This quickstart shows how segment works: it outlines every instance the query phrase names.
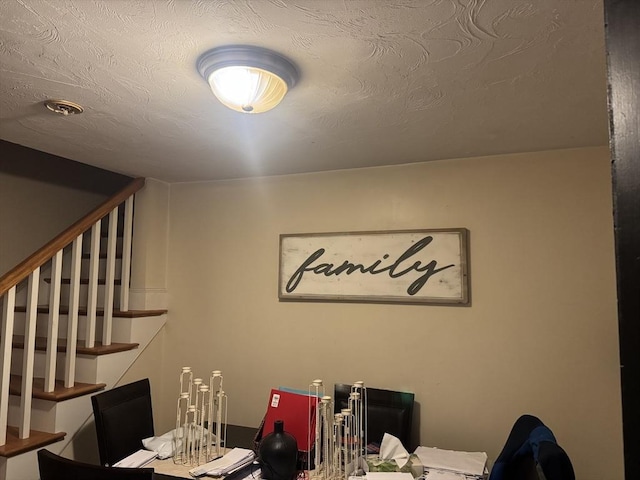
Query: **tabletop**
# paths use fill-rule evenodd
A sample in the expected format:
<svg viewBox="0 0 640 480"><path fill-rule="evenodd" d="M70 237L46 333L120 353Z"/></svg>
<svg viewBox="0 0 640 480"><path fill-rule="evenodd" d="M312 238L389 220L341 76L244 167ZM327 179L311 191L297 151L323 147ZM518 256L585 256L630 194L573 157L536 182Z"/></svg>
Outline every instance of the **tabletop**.
<svg viewBox="0 0 640 480"><path fill-rule="evenodd" d="M258 429L253 427L249 427L233 425L227 425L227 430L226 447L229 448L237 447L254 449L254 439ZM175 480L178 478L190 478L187 473L193 466L174 466L172 459L157 460L148 466L168 473L161 473L157 471L154 475L154 480Z"/></svg>

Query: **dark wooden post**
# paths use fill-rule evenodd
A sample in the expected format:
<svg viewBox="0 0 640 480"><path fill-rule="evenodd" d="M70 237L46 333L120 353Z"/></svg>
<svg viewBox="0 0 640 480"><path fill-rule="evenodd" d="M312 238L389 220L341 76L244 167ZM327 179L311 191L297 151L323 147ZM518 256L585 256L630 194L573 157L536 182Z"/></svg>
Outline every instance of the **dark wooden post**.
<svg viewBox="0 0 640 480"><path fill-rule="evenodd" d="M640 157L640 0L605 0L605 30L608 66L610 138L613 190L620 348L625 476L627 480L640 479Z"/></svg>

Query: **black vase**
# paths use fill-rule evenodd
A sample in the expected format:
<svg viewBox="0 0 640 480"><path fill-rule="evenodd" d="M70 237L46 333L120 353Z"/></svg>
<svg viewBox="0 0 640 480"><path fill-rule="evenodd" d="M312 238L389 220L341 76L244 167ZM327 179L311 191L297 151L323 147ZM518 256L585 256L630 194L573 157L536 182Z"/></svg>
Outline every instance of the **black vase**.
<svg viewBox="0 0 640 480"><path fill-rule="evenodd" d="M274 431L266 435L260 443L259 450L259 462L261 466L261 478L268 480L292 480L296 478L297 474L297 459L298 451L296 439L290 434L284 431L284 423L281 419L274 422Z"/></svg>

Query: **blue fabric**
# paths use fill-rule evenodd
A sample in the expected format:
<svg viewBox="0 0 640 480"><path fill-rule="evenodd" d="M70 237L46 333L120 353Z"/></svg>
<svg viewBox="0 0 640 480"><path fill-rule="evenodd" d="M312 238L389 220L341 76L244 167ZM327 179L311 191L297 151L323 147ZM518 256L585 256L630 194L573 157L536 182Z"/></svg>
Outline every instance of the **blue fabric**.
<svg viewBox="0 0 640 480"><path fill-rule="evenodd" d="M540 444L543 442L550 442L557 444L556 440L551 430L547 427L538 419L530 415L522 415L516 422L502 451L492 469L489 480L508 480L506 477L506 471L508 467L514 460L524 456L532 456L536 463L538 464Z"/></svg>
<svg viewBox="0 0 640 480"><path fill-rule="evenodd" d="M553 434L550 429L543 425L535 428L531 433L529 437L528 443L530 444L534 459L536 463L539 463L539 451L540 443L544 441L551 442L557 445L557 442Z"/></svg>
<svg viewBox="0 0 640 480"><path fill-rule="evenodd" d="M495 463L491 471L490 475L489 480L503 480L505 475L505 471L507 464L507 462L505 462Z"/></svg>

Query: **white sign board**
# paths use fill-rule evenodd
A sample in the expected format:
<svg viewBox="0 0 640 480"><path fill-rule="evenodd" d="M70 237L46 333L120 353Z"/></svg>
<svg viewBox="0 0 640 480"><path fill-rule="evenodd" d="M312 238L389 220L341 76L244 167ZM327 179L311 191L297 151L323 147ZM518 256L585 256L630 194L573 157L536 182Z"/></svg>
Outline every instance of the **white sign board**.
<svg viewBox="0 0 640 480"><path fill-rule="evenodd" d="M279 300L308 300L370 302L384 302L467 305L469 301L468 254L468 230L462 229L450 229L374 232L328 233L291 235L285 234L280 236Z"/></svg>

